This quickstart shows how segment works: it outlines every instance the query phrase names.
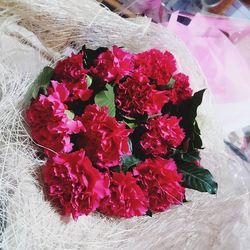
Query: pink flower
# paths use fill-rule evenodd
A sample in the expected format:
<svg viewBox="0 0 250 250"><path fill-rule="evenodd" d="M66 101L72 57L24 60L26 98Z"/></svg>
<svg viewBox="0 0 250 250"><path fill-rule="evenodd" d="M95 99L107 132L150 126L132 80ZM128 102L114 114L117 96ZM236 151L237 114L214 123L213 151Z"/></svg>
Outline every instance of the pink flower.
<svg viewBox="0 0 250 250"><path fill-rule="evenodd" d="M65 84L60 83L56 81L52 80L51 83L52 84L48 87L48 91L49 95L55 99L59 100L62 103L64 103L68 98L70 94L70 93Z"/></svg>
<svg viewBox="0 0 250 250"><path fill-rule="evenodd" d="M147 132L142 135L141 139L140 144L146 154L147 155L160 156L164 156L170 153L172 148L178 147L182 142L185 137L185 134L183 130L179 125L180 119L174 116L168 117L168 115L164 115L148 121L146 125Z"/></svg>
<svg viewBox="0 0 250 250"><path fill-rule="evenodd" d="M145 112L149 115L157 114L161 112L161 110L164 105L168 100L168 98L165 91L160 91L156 90L154 85L150 85L147 77L143 76L141 72L135 71L133 76L128 78L117 86L117 94L116 99L117 107L121 110L128 116L133 117L137 115L143 115Z"/></svg>
<svg viewBox="0 0 250 250"><path fill-rule="evenodd" d="M164 52L164 53L156 49L152 49L135 55L134 58L134 64L136 69L140 70L141 73L147 77L152 80L158 85L166 85L169 81L171 77L176 70L176 62L174 56L169 52L168 51Z"/></svg>
<svg viewBox="0 0 250 250"><path fill-rule="evenodd" d="M128 52L123 50L116 46L112 46L112 50L108 50L100 54L96 60L96 66L92 68L92 73L96 74L98 77L104 81L109 82L119 82L120 79L125 76L130 75L131 75L131 71L133 70L132 58L132 54Z"/></svg>
<svg viewBox="0 0 250 250"><path fill-rule="evenodd" d="M68 101L71 101L79 99L83 101L84 101L88 100L91 96L92 94L92 90L88 89L86 77L88 70L84 69L83 64L83 55L82 53L76 54L76 55L72 53L70 57L68 57L63 60L58 62L55 68L54 72L54 76L57 81L64 83L66 87L69 91Z"/></svg>
<svg viewBox="0 0 250 250"><path fill-rule="evenodd" d="M172 205L177 205L181 204L184 198L185 193L185 189L180 184L182 180L182 174L177 173L177 168L175 163L173 159L167 159L169 160L159 158L148 159L144 162L137 165L134 170L134 174L137 178L137 182L143 191L145 195L149 200L149 210L157 212L163 211L167 209Z"/></svg>
<svg viewBox="0 0 250 250"><path fill-rule="evenodd" d="M109 181L107 177L102 174L96 169L93 167L91 162L83 150L81 150L68 154L60 154L49 160L43 168L43 178L48 190L49 197L50 197L54 204L61 208L64 215L72 215L75 220L81 215L87 215L91 212L95 211L98 207L101 199L102 199L107 195L109 195Z"/></svg>
<svg viewBox="0 0 250 250"><path fill-rule="evenodd" d="M86 151L86 153L91 160L97 165L101 167L110 167L115 166L120 164L120 157L124 154L130 154L128 142L128 135L134 130L126 129L126 125L122 123L118 123L114 117L109 117L108 112L108 108L104 106L105 107L100 108L96 105L88 105L85 110L84 113L80 119L86 130L79 138L78 142L80 147L83 147Z"/></svg>
<svg viewBox="0 0 250 250"><path fill-rule="evenodd" d="M181 73L179 73L175 75L174 74L173 78L175 81L173 88L169 90L167 90L167 95L172 103L177 105L181 103L183 101L189 99L192 95L192 90L190 87L189 80L188 76L185 75Z"/></svg>
<svg viewBox="0 0 250 250"><path fill-rule="evenodd" d="M48 149L44 150L49 155L49 149L58 152L67 152L71 151L73 145L70 141L69 135L73 133L77 133L84 129L80 121L76 121L69 119L65 112L67 110L67 106L63 103L67 98L69 94L67 90L64 85L59 84L54 81L50 90L51 94L48 96L40 95L38 99L34 100L29 107L26 112L27 117L27 121L30 126L32 136L36 142Z"/></svg>
<svg viewBox="0 0 250 250"><path fill-rule="evenodd" d="M132 175L132 174L127 172L126 174L113 172L110 178L110 190L111 194L102 200L100 204L99 211L104 214L116 217L122 217L129 218L135 216L140 216L145 214L147 210L148 206L148 201L145 196L141 188L137 185L136 180Z"/></svg>

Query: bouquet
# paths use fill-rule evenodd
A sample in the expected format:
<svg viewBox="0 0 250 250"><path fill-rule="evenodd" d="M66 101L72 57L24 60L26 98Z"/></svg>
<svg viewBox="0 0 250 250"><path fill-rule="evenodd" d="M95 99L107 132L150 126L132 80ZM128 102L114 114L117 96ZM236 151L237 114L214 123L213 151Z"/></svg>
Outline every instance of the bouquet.
<svg viewBox="0 0 250 250"><path fill-rule="evenodd" d="M188 75L178 72L174 56L170 52L153 49L140 53L134 54L116 46L110 49L101 47L95 50L88 49L84 45L81 51L58 62L54 68L48 66L44 68L32 86L32 100L26 112L26 118L32 138L42 149L41 157L46 157L46 163L42 168L42 182L44 183L46 196L54 207L63 215L71 215L75 220L82 215L87 215L95 211L114 217L130 218L134 216L150 215L167 210L172 206L181 204L186 201L185 196L185 187L216 195L217 189L217 184L213 179L211 173L200 165L200 151L203 147L198 124L196 120L197 110L202 101L204 90L194 93L190 87Z"/></svg>

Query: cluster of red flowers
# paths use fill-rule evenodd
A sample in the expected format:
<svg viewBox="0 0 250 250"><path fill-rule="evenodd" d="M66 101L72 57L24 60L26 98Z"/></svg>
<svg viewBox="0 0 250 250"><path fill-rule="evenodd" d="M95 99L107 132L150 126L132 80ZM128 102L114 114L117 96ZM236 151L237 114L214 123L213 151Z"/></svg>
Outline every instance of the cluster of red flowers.
<svg viewBox="0 0 250 250"><path fill-rule="evenodd" d="M72 55L57 63L52 76L44 93L40 91L37 98L33 100L27 110L27 119L33 139L43 148L44 153L48 159L42 171L43 179L47 189L48 195L64 215L72 215L75 220L81 215L87 215L95 210L110 216L128 218L166 210L173 205L182 204L185 194L185 189L182 185L183 175L177 171L178 165L171 155L185 140L185 129L181 125L182 118L162 111L166 105L177 106L192 97L192 91L189 85L188 76L177 72L176 63L174 57L171 53L153 49L137 54L130 53L114 45L111 50L107 49L99 52L83 49L80 53Z"/></svg>

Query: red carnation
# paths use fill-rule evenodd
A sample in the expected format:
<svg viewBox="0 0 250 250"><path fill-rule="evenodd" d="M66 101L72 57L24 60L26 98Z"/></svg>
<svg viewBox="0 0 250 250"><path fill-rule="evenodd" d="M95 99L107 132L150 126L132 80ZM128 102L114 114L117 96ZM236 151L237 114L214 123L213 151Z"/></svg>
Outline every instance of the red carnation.
<svg viewBox="0 0 250 250"><path fill-rule="evenodd" d="M56 152L67 152L71 151L73 145L70 141L69 134L76 133L83 129L82 125L80 121L76 121L69 119L65 112L67 110L67 106L63 103L67 98L69 93L68 92L64 85L59 84L54 81L50 90L51 94L48 96L40 95L39 98L33 101L27 110L27 121L31 128L31 134L35 141L46 148L45 152L49 153L48 148Z"/></svg>
<svg viewBox="0 0 250 250"><path fill-rule="evenodd" d="M120 157L125 154L130 154L129 146L128 141L128 135L134 130L126 129L125 124L117 122L115 118L108 115L108 108L106 107L99 108L97 105L88 105L85 110L84 113L80 119L87 130L80 136L78 141L80 146L86 150L86 153L92 161L97 165L101 167L110 167L115 166L120 164Z"/></svg>
<svg viewBox="0 0 250 250"><path fill-rule="evenodd" d="M172 75L176 70L176 63L175 59L173 55L167 51L164 53L156 49L152 49L138 54L134 56L134 62L135 68L139 69L142 73L150 79L154 80L155 81L157 85L166 85L169 81Z"/></svg>
<svg viewBox="0 0 250 250"><path fill-rule="evenodd" d="M174 76L173 77L173 78L175 81L173 88L169 90L167 90L167 95L172 103L177 105L181 103L183 101L189 99L192 95L192 90L190 87L189 81L189 77L184 74L180 73L179 73Z"/></svg>
<svg viewBox="0 0 250 250"><path fill-rule="evenodd" d="M141 72L135 71L133 76L128 78L117 86L117 94L116 101L118 108L122 110L127 116L131 116L142 115L146 113L149 115L160 113L163 106L168 101L168 97L166 95L166 91L160 91L156 90L154 85L150 85L147 78L139 73Z"/></svg>
<svg viewBox="0 0 250 250"><path fill-rule="evenodd" d="M122 217L129 218L135 216L140 216L145 214L147 210L148 206L148 201L145 196L141 188L137 185L136 180L131 173L127 172L126 175L122 173L113 172L110 178L110 192L111 192L110 196L103 199L100 204L99 210L104 214L117 217Z"/></svg>
<svg viewBox="0 0 250 250"><path fill-rule="evenodd" d="M88 89L86 77L85 77L80 80L82 81L76 82L63 82L67 87L70 92L70 93L69 97L67 101L71 101L78 100L78 99L84 101L88 100L92 95L93 91L90 89Z"/></svg>
<svg viewBox="0 0 250 250"><path fill-rule="evenodd" d="M72 53L71 56L68 57L63 60L59 61L56 66L54 72L55 79L61 82L64 81L69 82L82 81L80 80L86 76L84 75L88 72L83 66L83 54L82 52L77 54Z"/></svg>
<svg viewBox="0 0 250 250"><path fill-rule="evenodd" d="M86 75L88 71L83 67L83 55L82 53L76 54L76 55L72 53L70 57L68 57L65 59L58 62L55 68L54 72L54 76L57 81L65 83L65 84L68 89L70 93L68 100L70 100L70 101L79 99L83 101L84 101L88 100L91 96L92 94L92 90L88 89L86 78Z"/></svg>
<svg viewBox="0 0 250 250"><path fill-rule="evenodd" d="M182 180L182 174L177 173L177 168L175 163L173 159L168 159L157 158L153 159L148 159L144 162L137 165L134 170L134 174L137 178L137 182L149 200L149 210L157 212L163 211L167 209L172 205L177 205L181 204L184 198L185 190L180 184Z"/></svg>
<svg viewBox="0 0 250 250"><path fill-rule="evenodd" d="M96 66L92 68L92 72L98 76L98 77L104 81L109 82L113 82L111 81L118 82L124 76L131 75L131 71L133 70L132 58L132 54L128 52L123 50L116 46L112 46L112 50L108 50L100 54L96 60Z"/></svg>
<svg viewBox="0 0 250 250"><path fill-rule="evenodd" d="M180 119L174 116L168 118L168 114L163 116L160 116L155 119L149 120L145 126L147 130L147 132L143 134L140 143L142 147L147 155L159 156L163 156L170 153L172 148L175 148L179 146L185 137L185 134L183 130L179 125Z"/></svg>
<svg viewBox="0 0 250 250"><path fill-rule="evenodd" d="M72 214L73 218L76 219L83 214L87 215L98 208L101 199L108 195L109 195L109 179L93 167L91 162L83 150L81 150L68 154L60 154L49 160L43 168L43 179L48 188L48 192L50 197L53 201L56 204L61 208L64 215L68 215Z"/></svg>

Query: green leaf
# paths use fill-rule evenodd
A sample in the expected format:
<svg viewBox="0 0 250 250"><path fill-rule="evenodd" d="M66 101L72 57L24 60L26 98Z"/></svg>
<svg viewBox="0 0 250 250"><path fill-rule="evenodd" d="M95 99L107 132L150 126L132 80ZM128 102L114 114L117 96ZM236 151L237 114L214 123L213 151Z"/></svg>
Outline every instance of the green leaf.
<svg viewBox="0 0 250 250"><path fill-rule="evenodd" d="M148 210L145 215L150 217L154 216L153 215L152 211Z"/></svg>
<svg viewBox="0 0 250 250"><path fill-rule="evenodd" d="M38 76L36 80L35 80L31 89L31 92L32 98L36 99L40 91L41 91L45 94L47 94L47 88L50 83L52 77L54 72L54 69L48 66L46 66L43 70Z"/></svg>
<svg viewBox="0 0 250 250"><path fill-rule="evenodd" d="M186 162L191 163L193 163L195 161L199 161L200 159L200 152L197 150L196 149L187 151L183 150L183 148L176 148L178 149L172 148L172 152L171 157L173 157L178 161Z"/></svg>
<svg viewBox="0 0 250 250"><path fill-rule="evenodd" d="M113 172L119 172L117 173L121 172L122 168L121 166L114 166L116 167L112 167L109 169Z"/></svg>
<svg viewBox="0 0 250 250"><path fill-rule="evenodd" d="M132 155L124 155L121 157L122 167L123 172L127 172L130 168L140 162L141 162L141 160L137 158Z"/></svg>
<svg viewBox="0 0 250 250"><path fill-rule="evenodd" d="M114 89L111 85L107 84L106 85L106 89L108 90L104 90L98 93L95 97L95 103L100 107L107 106L109 110L109 114L111 117L115 117L116 111L115 102L115 98Z"/></svg>
<svg viewBox="0 0 250 250"><path fill-rule="evenodd" d="M126 122L124 119L124 122L129 128L134 129L139 126L138 125L138 124L131 122Z"/></svg>
<svg viewBox="0 0 250 250"><path fill-rule="evenodd" d="M147 117L149 118L147 119L153 119L157 117L162 115L162 113L157 113L159 114L155 114Z"/></svg>
<svg viewBox="0 0 250 250"><path fill-rule="evenodd" d="M194 120L194 125L193 123L194 127L194 132L199 135L200 135L200 130L198 124L196 120Z"/></svg>
<svg viewBox="0 0 250 250"><path fill-rule="evenodd" d="M134 151L133 150L133 144L131 138L128 139L128 144L130 152Z"/></svg>
<svg viewBox="0 0 250 250"><path fill-rule="evenodd" d="M91 77L88 75L86 75L86 80L88 89L90 87L93 81L92 77Z"/></svg>
<svg viewBox="0 0 250 250"><path fill-rule="evenodd" d="M190 107L191 109L189 114L189 118L192 120L194 120L196 118L197 114L197 111L198 105L199 107L202 102L203 97L205 90L204 88L203 90L201 90L195 93L191 99L190 100Z"/></svg>
<svg viewBox="0 0 250 250"><path fill-rule="evenodd" d="M171 148L172 152L171 156L179 154L181 154L185 153L185 151L181 149L173 148Z"/></svg>
<svg viewBox="0 0 250 250"><path fill-rule="evenodd" d="M185 154L181 154L181 158L183 161L191 163L195 161L199 161L200 160L200 156L199 155L195 155L190 153L183 153Z"/></svg>
<svg viewBox="0 0 250 250"><path fill-rule="evenodd" d="M184 187L200 191L201 192L207 192L211 194L215 194L217 193L218 185L213 179L213 177L211 173L206 169L199 167L194 164L182 165L184 164L178 164L178 171L182 173L183 175L183 182L182 184Z"/></svg>
<svg viewBox="0 0 250 250"><path fill-rule="evenodd" d="M205 89L204 89L197 92L189 99L183 102L180 106L179 111L179 115L180 115L185 119L189 121L191 124L194 121L197 115L197 110L199 105L202 103L203 95L205 91Z"/></svg>
<svg viewBox="0 0 250 250"><path fill-rule="evenodd" d="M132 121L136 121L136 119L132 117L124 116L123 117L127 120Z"/></svg>
<svg viewBox="0 0 250 250"><path fill-rule="evenodd" d="M199 105L201 104L205 90L204 88L203 90L196 92L192 97L192 98L185 101L180 105L177 115L178 117L182 117L182 119L180 123L181 127L185 128L185 132L187 137L190 138L190 146L194 148L202 149L202 141L200 135L200 131L197 123L195 119L197 115L197 110Z"/></svg>
<svg viewBox="0 0 250 250"><path fill-rule="evenodd" d="M97 57L102 53L108 50L108 48L102 47L97 48L99 49L94 50L86 48L86 47L84 44L82 48L83 56L83 63L85 67L85 68L89 69L90 67L94 65L94 62Z"/></svg>
<svg viewBox="0 0 250 250"><path fill-rule="evenodd" d="M136 119L132 117L124 116L123 117L123 121L121 122L124 122L128 127L133 129L139 126L138 125L136 122Z"/></svg>
<svg viewBox="0 0 250 250"><path fill-rule="evenodd" d="M73 120L75 116L75 115L72 111L68 110L65 110L64 113L66 114L69 119Z"/></svg>
<svg viewBox="0 0 250 250"><path fill-rule="evenodd" d="M172 89L173 88L175 84L175 80L171 77L167 85L167 89Z"/></svg>
<svg viewBox="0 0 250 250"><path fill-rule="evenodd" d="M193 124L193 136L192 140L193 148L202 149L203 147L203 145L202 140L200 135L200 131L197 121L195 120Z"/></svg>

